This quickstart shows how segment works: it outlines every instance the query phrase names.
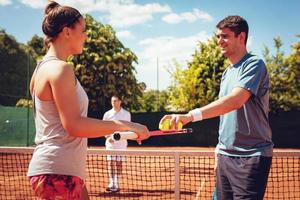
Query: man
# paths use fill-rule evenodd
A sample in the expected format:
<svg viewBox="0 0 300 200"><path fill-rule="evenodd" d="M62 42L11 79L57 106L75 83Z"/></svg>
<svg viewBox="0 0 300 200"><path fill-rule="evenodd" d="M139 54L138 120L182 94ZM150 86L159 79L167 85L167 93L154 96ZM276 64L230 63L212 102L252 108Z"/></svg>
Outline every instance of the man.
<svg viewBox="0 0 300 200"><path fill-rule="evenodd" d="M269 78L266 67L263 61L257 57L248 53L246 46L248 35L248 24L241 16L228 16L217 24L217 31L218 43L222 52L229 60L231 64L223 73L220 88L219 99L203 107L192 110L188 113L183 115L167 115L162 118L160 124L166 119L170 119L170 123L176 127L179 121L184 124L214 117L220 116L219 135L219 141L217 147L218 160L217 167L217 199L231 199L256 200L263 199L271 164L273 144L271 138L272 133L268 123L269 89Z"/></svg>
<svg viewBox="0 0 300 200"><path fill-rule="evenodd" d="M109 184L107 188L107 191L113 192L117 192L119 191L118 180L119 179L122 172L122 161L125 161L125 158L122 156L115 156L109 155L107 156L108 164L109 180ZM130 113L121 107L122 100L117 96L115 95L111 97L111 101L112 109L106 112L103 117L103 120L116 120L131 121L131 117ZM123 150L127 148L127 140L114 141L111 137L110 135L109 137L107 137L105 145L107 150L115 150L113 149Z"/></svg>

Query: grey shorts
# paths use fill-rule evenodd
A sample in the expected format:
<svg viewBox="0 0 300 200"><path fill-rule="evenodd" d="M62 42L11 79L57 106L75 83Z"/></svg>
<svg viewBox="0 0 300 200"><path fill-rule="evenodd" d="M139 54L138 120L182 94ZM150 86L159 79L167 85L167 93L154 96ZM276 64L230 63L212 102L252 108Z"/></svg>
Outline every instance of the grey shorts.
<svg viewBox="0 0 300 200"><path fill-rule="evenodd" d="M234 157L222 155L218 154L217 177L217 200L263 200L264 195L272 160L272 157L255 156L251 157Z"/></svg>

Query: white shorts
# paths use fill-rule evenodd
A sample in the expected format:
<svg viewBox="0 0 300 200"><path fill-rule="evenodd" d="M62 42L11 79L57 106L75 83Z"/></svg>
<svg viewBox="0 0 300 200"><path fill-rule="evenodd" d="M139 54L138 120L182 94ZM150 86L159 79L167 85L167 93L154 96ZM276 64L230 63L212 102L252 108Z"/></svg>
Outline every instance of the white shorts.
<svg viewBox="0 0 300 200"><path fill-rule="evenodd" d="M105 143L106 149L107 150L126 150L127 148L128 143L127 140L115 141L114 143L110 143L109 140L109 138L107 138ZM108 155L107 158L107 160L123 161L127 160L125 158L125 156L112 155Z"/></svg>

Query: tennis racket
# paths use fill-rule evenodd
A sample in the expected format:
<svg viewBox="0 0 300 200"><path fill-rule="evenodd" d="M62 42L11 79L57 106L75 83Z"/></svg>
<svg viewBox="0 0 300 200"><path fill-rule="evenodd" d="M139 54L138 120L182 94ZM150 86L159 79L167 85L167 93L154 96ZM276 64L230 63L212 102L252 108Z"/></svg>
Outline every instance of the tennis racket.
<svg viewBox="0 0 300 200"><path fill-rule="evenodd" d="M150 137L153 136L162 136L166 135L181 134L192 133L193 131L193 129L191 128L183 128L185 129L171 130L160 130L150 131ZM138 135L134 132L129 131L127 132L115 132L112 137L112 138L114 141L125 140L134 140L138 138Z"/></svg>

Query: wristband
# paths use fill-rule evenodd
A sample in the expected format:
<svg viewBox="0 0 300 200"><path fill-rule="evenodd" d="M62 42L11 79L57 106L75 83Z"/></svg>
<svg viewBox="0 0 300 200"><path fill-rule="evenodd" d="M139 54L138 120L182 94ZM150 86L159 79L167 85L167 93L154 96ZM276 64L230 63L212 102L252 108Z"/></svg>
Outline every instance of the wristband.
<svg viewBox="0 0 300 200"><path fill-rule="evenodd" d="M193 122L200 121L202 120L202 113L200 109L201 108L197 108L195 109L188 112L188 113L192 115L193 117Z"/></svg>

